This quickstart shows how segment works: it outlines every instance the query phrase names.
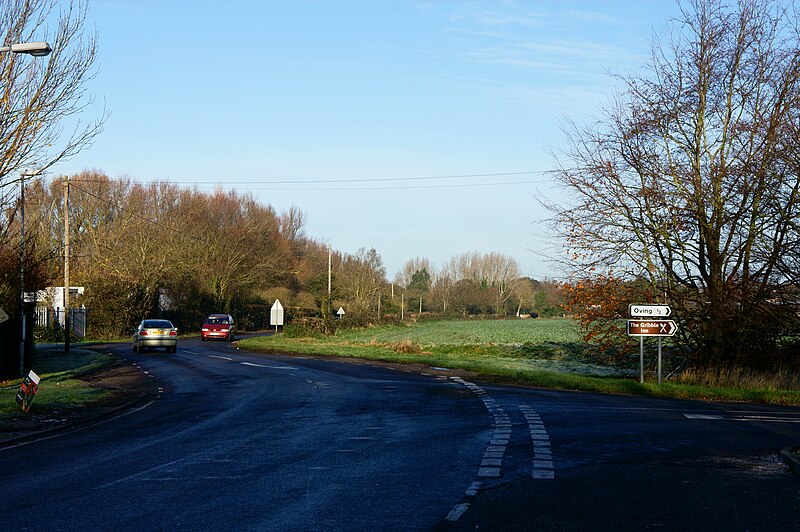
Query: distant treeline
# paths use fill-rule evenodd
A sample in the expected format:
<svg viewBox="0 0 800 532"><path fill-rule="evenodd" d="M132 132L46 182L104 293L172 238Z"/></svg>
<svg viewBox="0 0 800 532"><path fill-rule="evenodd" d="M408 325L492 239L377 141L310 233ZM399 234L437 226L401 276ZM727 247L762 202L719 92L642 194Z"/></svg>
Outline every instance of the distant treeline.
<svg viewBox="0 0 800 532"><path fill-rule="evenodd" d="M166 183L141 184L129 179L111 179L98 171L69 176L70 286L84 286L84 293L69 303L89 308L89 335L98 339L126 336L143 316L168 317L182 330L194 330L211 311L235 314L241 327L255 330L269 325L269 307L279 298L292 315L315 315L329 320L341 305L350 319L368 319L420 311L465 314L561 313L555 284L520 277L515 260L495 253L470 252L454 258L437 273L427 259L411 259L392 284L388 281L381 257L375 249L362 249L352 255L334 250L305 234L303 213L295 208L279 213L248 194L218 190L210 193ZM64 262L66 177L49 181L31 180L25 191L25 291L30 292L64 284ZM16 204L8 204L0 221L0 306L12 317L20 316L20 221ZM14 354L18 348L20 324L13 319L0 329L4 351Z"/></svg>

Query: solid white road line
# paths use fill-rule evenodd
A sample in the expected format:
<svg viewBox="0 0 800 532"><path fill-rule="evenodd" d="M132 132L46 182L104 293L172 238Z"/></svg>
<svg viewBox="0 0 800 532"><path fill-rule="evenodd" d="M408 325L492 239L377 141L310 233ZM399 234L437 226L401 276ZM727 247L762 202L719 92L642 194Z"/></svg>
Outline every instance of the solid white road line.
<svg viewBox="0 0 800 532"><path fill-rule="evenodd" d="M786 417L778 417L778 413L774 416L764 415L742 416L729 416L717 415L695 414L684 413L683 415L688 419L697 420L719 420L743 422L758 422L781 423L800 423L800 418Z"/></svg>
<svg viewBox="0 0 800 532"><path fill-rule="evenodd" d="M260 364L247 362L240 362L240 364L253 367L259 367L272 369L291 370L299 369L292 366L277 366Z"/></svg>

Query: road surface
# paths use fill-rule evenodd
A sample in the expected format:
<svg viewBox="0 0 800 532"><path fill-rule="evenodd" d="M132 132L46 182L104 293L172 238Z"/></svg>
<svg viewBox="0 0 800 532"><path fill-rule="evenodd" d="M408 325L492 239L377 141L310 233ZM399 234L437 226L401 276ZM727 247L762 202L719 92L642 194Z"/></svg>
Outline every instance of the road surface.
<svg viewBox="0 0 800 532"><path fill-rule="evenodd" d="M446 368L434 368L426 375L364 364L344 364L326 360L255 355L235 349L228 343L183 339L176 354L159 352L131 353L129 345L107 347L162 384L157 400L100 423L0 449L0 530L156 529L251 530L514 530L693 530L790 530L799 528L800 483L777 454L783 447L800 447L800 409L651 399L492 385L452 375Z"/></svg>

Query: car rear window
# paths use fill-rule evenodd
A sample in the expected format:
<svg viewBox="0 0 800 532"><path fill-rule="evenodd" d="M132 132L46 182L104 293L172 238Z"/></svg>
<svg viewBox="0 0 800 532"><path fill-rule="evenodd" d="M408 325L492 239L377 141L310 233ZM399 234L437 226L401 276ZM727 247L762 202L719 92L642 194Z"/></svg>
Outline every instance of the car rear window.
<svg viewBox="0 0 800 532"><path fill-rule="evenodd" d="M167 320L145 320L144 324L144 328L174 328L171 322Z"/></svg>
<svg viewBox="0 0 800 532"><path fill-rule="evenodd" d="M206 323L209 324L227 324L228 322L228 318L226 317L212 317L214 316L206 318Z"/></svg>

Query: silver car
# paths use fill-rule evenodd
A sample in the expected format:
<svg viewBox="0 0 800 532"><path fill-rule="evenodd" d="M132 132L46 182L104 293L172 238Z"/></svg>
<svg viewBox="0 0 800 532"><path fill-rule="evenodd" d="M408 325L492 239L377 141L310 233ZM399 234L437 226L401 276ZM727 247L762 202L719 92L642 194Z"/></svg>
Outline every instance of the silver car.
<svg viewBox="0 0 800 532"><path fill-rule="evenodd" d="M146 348L157 348L161 347L166 348L167 352L176 353L178 339L177 330L170 321L161 319L147 319L142 321L136 330L133 335L133 351L137 352L141 352Z"/></svg>

